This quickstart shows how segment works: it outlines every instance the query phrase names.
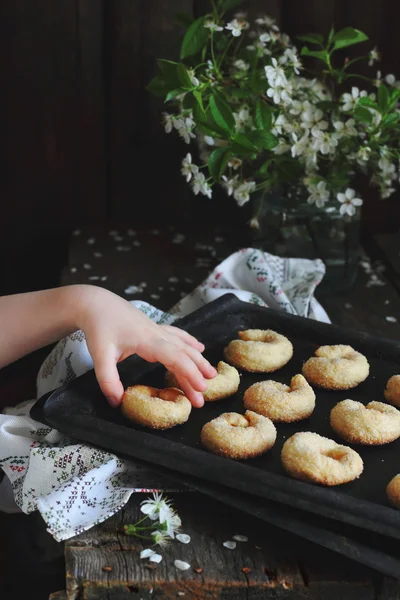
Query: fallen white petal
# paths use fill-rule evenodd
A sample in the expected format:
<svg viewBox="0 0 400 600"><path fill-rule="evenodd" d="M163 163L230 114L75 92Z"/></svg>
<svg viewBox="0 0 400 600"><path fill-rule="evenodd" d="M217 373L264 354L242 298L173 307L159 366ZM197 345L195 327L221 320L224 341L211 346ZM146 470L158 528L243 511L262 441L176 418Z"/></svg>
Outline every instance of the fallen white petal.
<svg viewBox="0 0 400 600"><path fill-rule="evenodd" d="M158 554L154 554L150 556L149 561L152 562L156 563L160 563L162 559L162 556Z"/></svg>
<svg viewBox="0 0 400 600"><path fill-rule="evenodd" d="M176 535L176 539L180 542L184 544L188 544L191 540L190 536L186 534L180 533Z"/></svg>
<svg viewBox="0 0 400 600"><path fill-rule="evenodd" d="M83 263L83 268L87 270L91 269L92 268L90 264L86 263L84 265Z"/></svg>
<svg viewBox="0 0 400 600"><path fill-rule="evenodd" d="M184 571L189 569L190 568L190 564L186 562L179 560L175 560L174 563L175 567L180 570Z"/></svg>
<svg viewBox="0 0 400 600"><path fill-rule="evenodd" d="M385 317L387 322L393 323L397 322L397 318L392 316L387 316Z"/></svg>
<svg viewBox="0 0 400 600"><path fill-rule="evenodd" d="M156 553L153 549L149 548L145 549L140 552L140 558L142 559L147 558L156 554Z"/></svg>
<svg viewBox="0 0 400 600"><path fill-rule="evenodd" d="M227 541L223 543L223 546L227 548L228 549L232 550L236 548L236 542L232 541Z"/></svg>
<svg viewBox="0 0 400 600"><path fill-rule="evenodd" d="M248 537L243 535L237 534L233 536L233 540L237 541L238 542L246 542L248 541Z"/></svg>

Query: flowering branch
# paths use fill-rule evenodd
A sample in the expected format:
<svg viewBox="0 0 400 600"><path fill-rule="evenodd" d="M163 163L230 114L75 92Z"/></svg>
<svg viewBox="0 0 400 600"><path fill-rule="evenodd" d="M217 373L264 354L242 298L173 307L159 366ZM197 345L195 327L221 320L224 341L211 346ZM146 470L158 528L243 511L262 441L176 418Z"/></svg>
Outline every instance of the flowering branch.
<svg viewBox="0 0 400 600"><path fill-rule="evenodd" d="M160 74L150 84L149 89L164 99L174 109L164 113L163 120L166 132L176 131L187 145L195 140L202 165L196 165L189 151L182 162L182 173L194 192L211 198L214 186L219 185L241 206L248 202L252 195L262 191L267 202L267 191L291 184L300 192L294 196L300 202L303 197L312 210L332 212L347 219L356 215L363 203L352 186L356 171L366 174L378 189L382 198L392 196L399 182L398 165L400 157L400 82L391 74L382 79L380 71L374 79L349 72L349 67L364 59L371 68L380 57L375 47L369 54L339 63L337 52L367 41L367 36L359 30L349 27L336 31L332 28L326 39L321 35L313 33L297 37L304 44L300 50L269 16L262 16L251 23L242 11L229 20L224 19L226 12L238 5L241 0L214 0L212 13L204 16L191 23L183 39L180 62L159 60ZM306 77L302 60L315 62L321 76ZM354 76L368 83L368 89L362 90L355 86L342 89Z"/></svg>

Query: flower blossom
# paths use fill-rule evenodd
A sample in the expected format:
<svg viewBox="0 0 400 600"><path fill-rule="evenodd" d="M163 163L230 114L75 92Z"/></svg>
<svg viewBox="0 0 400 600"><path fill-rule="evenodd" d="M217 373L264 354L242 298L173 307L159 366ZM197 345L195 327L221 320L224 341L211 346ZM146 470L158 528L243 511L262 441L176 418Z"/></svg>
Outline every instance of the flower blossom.
<svg viewBox="0 0 400 600"><path fill-rule="evenodd" d="M227 24L225 28L231 31L233 36L236 37L240 37L242 33L243 30L245 30L249 28L249 24L248 23L245 19L238 19L236 18Z"/></svg>
<svg viewBox="0 0 400 600"><path fill-rule="evenodd" d="M356 191L348 187L344 193L338 193L337 196L338 201L341 203L340 210L340 214L344 215L355 216L357 207L361 207L363 203L362 199L355 197Z"/></svg>
<svg viewBox="0 0 400 600"><path fill-rule="evenodd" d="M319 208L323 208L325 204L329 201L330 196L330 192L327 188L327 183L321 179L317 184L311 183L306 187L310 193L310 195L306 201L310 204L315 204Z"/></svg>
<svg viewBox="0 0 400 600"><path fill-rule="evenodd" d="M223 27L215 23L214 21L210 20L204 24L204 27L210 29L210 31L217 32L223 31Z"/></svg>
<svg viewBox="0 0 400 600"><path fill-rule="evenodd" d="M199 171L199 167L192 163L192 157L190 153L188 153L184 159L182 161L182 167L181 171L182 175L186 177L186 181L189 182L191 181L193 175L197 174Z"/></svg>
<svg viewBox="0 0 400 600"><path fill-rule="evenodd" d="M250 198L250 194L254 191L256 186L256 182L252 181L249 182L245 182L239 185L234 191L233 195L239 206L243 206L247 202L248 202Z"/></svg>

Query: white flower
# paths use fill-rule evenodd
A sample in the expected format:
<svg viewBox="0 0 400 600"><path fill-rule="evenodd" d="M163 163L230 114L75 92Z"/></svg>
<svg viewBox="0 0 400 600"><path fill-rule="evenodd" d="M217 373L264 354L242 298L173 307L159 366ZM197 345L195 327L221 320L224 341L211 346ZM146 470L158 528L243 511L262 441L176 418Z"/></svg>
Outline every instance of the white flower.
<svg viewBox="0 0 400 600"><path fill-rule="evenodd" d="M227 24L225 28L231 31L233 36L236 37L240 37L242 33L242 31L249 28L249 26L248 22L244 19L238 19L236 18Z"/></svg>
<svg viewBox="0 0 400 600"><path fill-rule="evenodd" d="M196 137L192 130L193 126L195 125L194 121L190 115L189 117L179 118L174 119L173 122L174 127L177 129L178 133L184 140L188 145L190 142L190 140Z"/></svg>
<svg viewBox="0 0 400 600"><path fill-rule="evenodd" d="M356 208L362 206L363 202L362 199L355 197L355 190L348 187L344 193L338 193L337 196L338 201L341 203L340 210L340 214L344 215L348 214L350 216L354 216L356 212Z"/></svg>
<svg viewBox="0 0 400 600"><path fill-rule="evenodd" d="M211 146L215 145L215 141L213 137L209 136L205 135L207 136L204 136L204 140L207 145Z"/></svg>
<svg viewBox="0 0 400 600"><path fill-rule="evenodd" d="M366 162L368 162L369 159L371 154L371 148L367 146L364 146L360 147L356 154L356 161L362 166L364 166Z"/></svg>
<svg viewBox="0 0 400 600"><path fill-rule="evenodd" d="M259 41L264 44L265 44L271 41L271 35L268 33L264 33L259 36Z"/></svg>
<svg viewBox="0 0 400 600"><path fill-rule="evenodd" d="M236 189L238 180L238 175L234 176L233 178L229 179L224 175L223 174L222 179L223 181L222 186L226 191L228 196L232 196L235 189Z"/></svg>
<svg viewBox="0 0 400 600"><path fill-rule="evenodd" d="M163 115L163 123L165 128L165 132L168 134L172 132L173 126L174 116L166 112L164 112Z"/></svg>
<svg viewBox="0 0 400 600"><path fill-rule="evenodd" d="M180 518L176 512L172 512L174 513L162 524L162 531L165 531L170 538L174 539L177 532L180 528L182 523Z"/></svg>
<svg viewBox="0 0 400 600"><path fill-rule="evenodd" d="M242 161L240 158L234 157L230 159L227 165L235 170L238 170L241 166L242 165Z"/></svg>
<svg viewBox="0 0 400 600"><path fill-rule="evenodd" d="M280 155L281 155L291 150L291 146L281 139L279 139L279 141L278 145L273 148L272 150L275 154Z"/></svg>
<svg viewBox="0 0 400 600"><path fill-rule="evenodd" d="M159 547L164 547L168 546L171 540L171 538L166 531L162 531L156 530L158 531L153 531L151 534L154 544L161 546Z"/></svg>
<svg viewBox="0 0 400 600"><path fill-rule="evenodd" d="M210 199L212 196L212 190L210 186L206 180L204 174L199 172L200 173L195 174L192 183L193 194L197 195L200 193L209 197Z"/></svg>
<svg viewBox="0 0 400 600"><path fill-rule="evenodd" d="M198 173L199 169L199 167L194 164L192 164L192 157L190 153L188 153L184 159L182 161L182 167L181 171L182 175L186 177L186 181L189 182L194 174Z"/></svg>
<svg viewBox="0 0 400 600"><path fill-rule="evenodd" d="M297 54L297 48L287 48L282 55L279 60L280 64L285 64L289 63L289 65L293 67L294 72L298 75L300 74L300 71L303 67L301 62Z"/></svg>
<svg viewBox="0 0 400 600"><path fill-rule="evenodd" d="M188 73L189 78L191 82L194 87L198 87L200 85L200 81L199 80L195 75L194 71L193 70L189 70Z"/></svg>
<svg viewBox="0 0 400 600"><path fill-rule="evenodd" d="M323 120L323 114L322 110L318 109L307 101L304 104L305 110L301 114L301 127L305 129L311 129L315 126L317 129L326 130L329 126L327 121Z"/></svg>
<svg viewBox="0 0 400 600"><path fill-rule="evenodd" d="M365 97L368 95L366 91L361 91L356 87L352 87L351 93L343 93L341 100L343 104L342 109L345 112L349 111L354 109L360 97Z"/></svg>
<svg viewBox="0 0 400 600"><path fill-rule="evenodd" d="M340 139L341 137L346 136L350 137L359 135L354 126L356 121L353 119L349 119L345 122L339 121L334 122L333 125L337 132L336 136Z"/></svg>
<svg viewBox="0 0 400 600"><path fill-rule="evenodd" d="M155 492L153 495L153 499L148 499L144 500L141 504L141 512L148 516L152 520L156 520L158 519L160 523L164 523L168 518L171 518L174 512L170 505L169 501L164 499L162 494Z"/></svg>
<svg viewBox="0 0 400 600"><path fill-rule="evenodd" d="M295 143L291 146L291 153L293 158L297 156L301 156L305 152L307 147L309 143L309 132L308 129L300 139L299 140L296 133L292 133L292 137Z"/></svg>
<svg viewBox="0 0 400 600"><path fill-rule="evenodd" d="M292 88L286 77L284 70L278 64L276 58L271 58L272 65L265 66L265 73L270 87L267 91L267 95L272 98L275 104L284 103L291 103L291 96Z"/></svg>
<svg viewBox="0 0 400 600"><path fill-rule="evenodd" d="M369 59L368 65L371 67L372 67L375 61L380 61L380 54L375 46L369 53L368 55Z"/></svg>
<svg viewBox="0 0 400 600"><path fill-rule="evenodd" d="M252 44L247 46L247 50L252 51L256 51L258 57L262 57L266 55L271 55L271 50L267 48L264 39L261 39L265 37L263 36L268 34L264 34L264 35L260 36L259 40L256 41Z"/></svg>
<svg viewBox="0 0 400 600"><path fill-rule="evenodd" d="M223 31L223 27L220 26L213 21L211 19L204 24L204 27L210 29L211 31L218 32Z"/></svg>
<svg viewBox="0 0 400 600"><path fill-rule="evenodd" d="M233 63L237 70L238 69L240 71L244 71L244 72L248 71L250 67L249 63L247 63L243 60L242 59L238 59Z"/></svg>
<svg viewBox="0 0 400 600"><path fill-rule="evenodd" d="M238 113L234 112L233 115L234 115L236 131L238 131L243 128L247 125L251 126L251 117L248 108L242 108Z"/></svg>
<svg viewBox="0 0 400 600"><path fill-rule="evenodd" d="M396 82L396 78L394 74L387 74L385 77L385 81L388 85L393 86L394 86Z"/></svg>
<svg viewBox="0 0 400 600"><path fill-rule="evenodd" d="M234 191L233 195L239 206L243 206L245 203L249 201L250 197L250 193L254 191L256 184L254 181L249 182L245 182L239 185Z"/></svg>
<svg viewBox="0 0 400 600"><path fill-rule="evenodd" d="M321 179L318 184L312 183L307 186L310 193L310 195L306 201L310 204L315 204L319 208L324 207L325 203L329 201L330 195L326 182Z"/></svg>
<svg viewBox="0 0 400 600"><path fill-rule="evenodd" d="M285 86L287 83L287 79L284 70L279 66L276 58L271 58L272 65L265 66L265 73L267 77L270 86Z"/></svg>
<svg viewBox="0 0 400 600"><path fill-rule="evenodd" d="M272 18L268 16L264 16L264 17L257 18L255 22L260 26L271 27L275 24L275 19Z"/></svg>
<svg viewBox="0 0 400 600"><path fill-rule="evenodd" d="M319 129L314 127L311 132L314 139L312 145L313 150L318 151L325 155L334 152L338 144L338 140L332 135Z"/></svg>

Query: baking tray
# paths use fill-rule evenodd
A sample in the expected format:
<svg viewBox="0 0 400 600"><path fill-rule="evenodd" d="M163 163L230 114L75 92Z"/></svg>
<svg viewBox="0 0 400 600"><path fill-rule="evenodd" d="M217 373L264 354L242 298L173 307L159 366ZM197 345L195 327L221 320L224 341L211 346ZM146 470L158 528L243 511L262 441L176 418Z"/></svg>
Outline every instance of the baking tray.
<svg viewBox="0 0 400 600"><path fill-rule="evenodd" d="M400 512L388 506L385 490L388 483L400 470L397 458L400 451L400 440L385 446L371 448L359 446L355 447L364 460L364 472L359 480L334 488L326 488L294 480L285 474L280 461L280 451L285 440L297 431L313 431L341 442L331 429L329 423L329 412L337 402L349 397L366 403L372 399L381 400L387 379L400 371L400 347L398 343L242 302L233 295L228 294L181 320L178 325L193 334L205 344L207 357L214 365L223 357L222 352L227 343L237 335L237 331L250 328L272 328L288 336L294 346L294 357L284 368L270 375L242 373L240 389L237 394L231 398L214 403L207 403L201 410L193 410L188 423L164 432L156 432L143 429L124 419L119 411L109 407L102 394L92 371L49 394L34 406L31 413L32 417L78 439L136 459L141 460L260 497L392 537L400 540ZM204 424L221 413L229 411L244 412L242 394L251 384L264 378L270 378L287 383L294 374L301 372L303 362L311 356L320 344L350 344L367 356L371 366L371 374L365 382L350 392L336 392L317 390L316 408L311 418L292 424L277 424L278 438L272 450L261 457L247 461L232 461L213 455L202 449L199 443L200 431ZM133 355L118 365L124 387L138 383L163 387L164 369L159 365L152 365Z"/></svg>

